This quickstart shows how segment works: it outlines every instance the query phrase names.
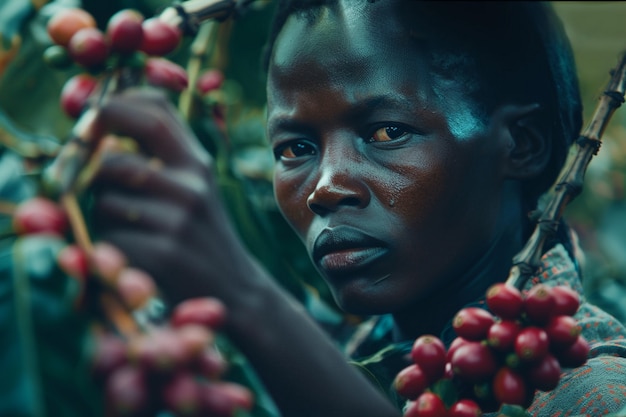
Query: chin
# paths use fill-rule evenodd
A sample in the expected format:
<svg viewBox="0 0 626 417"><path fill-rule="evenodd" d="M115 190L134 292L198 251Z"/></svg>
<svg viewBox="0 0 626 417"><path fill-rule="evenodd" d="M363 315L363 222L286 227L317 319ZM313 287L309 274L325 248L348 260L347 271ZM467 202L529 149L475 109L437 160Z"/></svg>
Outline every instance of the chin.
<svg viewBox="0 0 626 417"><path fill-rule="evenodd" d="M337 291L338 292L333 292L334 298L338 306L347 313L361 316L382 315L391 313L398 307L390 302L389 298L380 294L365 294L361 292Z"/></svg>

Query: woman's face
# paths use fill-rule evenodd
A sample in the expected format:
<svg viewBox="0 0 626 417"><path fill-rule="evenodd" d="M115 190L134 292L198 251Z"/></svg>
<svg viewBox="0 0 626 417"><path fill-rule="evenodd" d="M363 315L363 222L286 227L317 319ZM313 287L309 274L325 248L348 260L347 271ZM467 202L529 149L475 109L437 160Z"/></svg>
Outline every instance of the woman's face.
<svg viewBox="0 0 626 417"><path fill-rule="evenodd" d="M347 311L357 314L378 314L399 311L416 302L424 302L463 275L487 249L498 232L496 225L500 210L503 179L502 159L508 145L496 138L500 126L482 122L476 115L476 105L464 95L464 84L432 74L427 59L415 40L415 31L405 30L395 9L386 2L370 3L364 1L341 3L337 14L324 8L312 22L304 18L289 17L275 45L268 81L268 136L276 156L274 180L275 196L283 215L304 242L312 260L329 285L339 305Z"/></svg>

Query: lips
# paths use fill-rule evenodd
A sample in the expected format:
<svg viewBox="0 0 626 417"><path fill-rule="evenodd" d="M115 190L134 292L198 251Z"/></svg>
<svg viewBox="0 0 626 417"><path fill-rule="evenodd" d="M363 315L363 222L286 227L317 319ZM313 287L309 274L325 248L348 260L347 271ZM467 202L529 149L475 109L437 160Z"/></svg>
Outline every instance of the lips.
<svg viewBox="0 0 626 417"><path fill-rule="evenodd" d="M332 229L324 229L317 238L314 243L313 250L313 261L325 271L330 273L337 272L344 272L365 267L369 265L383 255L388 252L387 245L380 240L366 234L354 228L346 226L340 226Z"/></svg>

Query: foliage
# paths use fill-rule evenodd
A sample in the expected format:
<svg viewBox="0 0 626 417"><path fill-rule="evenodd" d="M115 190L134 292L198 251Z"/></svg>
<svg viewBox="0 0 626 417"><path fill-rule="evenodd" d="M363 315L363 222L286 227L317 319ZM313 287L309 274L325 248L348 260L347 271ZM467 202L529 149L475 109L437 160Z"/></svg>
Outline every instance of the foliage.
<svg viewBox="0 0 626 417"><path fill-rule="evenodd" d="M5 374L0 391L10 393L2 398L0 405L0 415L23 416L40 416L49 415L69 417L84 415L97 416L101 414L101 393L95 389L90 377L88 321L82 315L76 314L75 303L78 287L76 282L62 274L56 266L56 253L64 244L58 240L44 235L20 239L14 243L11 250L4 248L1 256L0 291L3 295L3 302L0 307L0 326L2 330L2 368Z"/></svg>
<svg viewBox="0 0 626 417"><path fill-rule="evenodd" d="M218 182L232 218L245 243L283 286L304 303L316 306L311 310L321 312L320 322L334 326L342 323L342 316L326 304L333 304L300 245L284 244L296 238L280 216L273 202L270 180L273 161L264 141L264 79L259 69L263 36L250 36L250 30L266 33L271 11L271 5L232 23L218 25L207 57L203 57L202 68L218 68L226 74L226 80L221 92L205 100L193 96L189 122L199 138L216 159ZM50 238L16 240L0 237L0 292L3 296L0 306L0 332L5 343L0 345L3 367L9 374L0 392L0 414L19 417L101 415L102 395L91 379L89 365L89 346L91 335L87 318L74 310L73 300L77 294L76 282L59 271L56 265L56 254L64 243ZM59 71L48 67L42 59L43 52L51 43L45 29L46 20L59 8L80 5L95 16L99 25L103 25L114 12L123 8L136 8L149 17L170 2L154 0L99 2L51 1L41 7L21 0L10 0L0 5L0 17L8 24L0 26L3 39L15 39L4 56L10 64L0 70L0 202L16 204L37 193L37 180L41 169L65 140L74 122L60 110L58 98L64 82L76 73L77 69ZM252 414L260 417L277 415L274 405L246 360L225 338L219 337L218 344L230 363L226 378L246 385L255 392L255 405ZM171 58L185 67L190 60L190 39ZM228 52L231 42L245 42L250 46L239 50L244 52L231 57ZM10 232L12 218L0 215L0 230ZM227 125L215 116L217 111L225 113ZM311 277L305 285L304 276ZM257 67L248 62L259 62ZM176 101L183 97L171 96ZM320 292L326 301L319 299Z"/></svg>

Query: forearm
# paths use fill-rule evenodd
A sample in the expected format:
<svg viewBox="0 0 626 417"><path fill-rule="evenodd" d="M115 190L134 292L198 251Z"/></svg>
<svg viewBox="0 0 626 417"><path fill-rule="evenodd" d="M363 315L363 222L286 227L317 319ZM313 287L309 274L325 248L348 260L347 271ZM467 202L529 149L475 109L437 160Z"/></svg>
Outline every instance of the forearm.
<svg viewBox="0 0 626 417"><path fill-rule="evenodd" d="M346 417L354 416L365 417L399 416L399 412L356 370L349 365L343 355L326 335L310 318L304 308L276 286L260 267L252 265L256 277L254 290L248 288L240 300L242 304L229 306L229 318L226 328L226 332L253 364L285 417L295 416Z"/></svg>

